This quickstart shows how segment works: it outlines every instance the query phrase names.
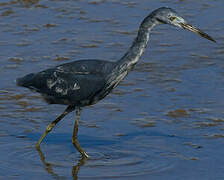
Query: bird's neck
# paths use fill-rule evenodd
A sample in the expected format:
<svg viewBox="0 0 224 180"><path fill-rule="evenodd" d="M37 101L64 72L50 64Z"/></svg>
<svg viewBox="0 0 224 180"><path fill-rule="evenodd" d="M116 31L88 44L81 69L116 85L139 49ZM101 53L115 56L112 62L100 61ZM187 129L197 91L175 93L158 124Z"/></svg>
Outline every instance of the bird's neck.
<svg viewBox="0 0 224 180"><path fill-rule="evenodd" d="M151 31L154 26L158 24L158 20L157 22L153 17L153 15L150 15L144 19L141 24L139 28L137 37L136 37L131 46L121 59L117 61L117 63L116 67L122 71L130 71L140 59L140 58L144 52L146 47L149 40L149 36Z"/></svg>

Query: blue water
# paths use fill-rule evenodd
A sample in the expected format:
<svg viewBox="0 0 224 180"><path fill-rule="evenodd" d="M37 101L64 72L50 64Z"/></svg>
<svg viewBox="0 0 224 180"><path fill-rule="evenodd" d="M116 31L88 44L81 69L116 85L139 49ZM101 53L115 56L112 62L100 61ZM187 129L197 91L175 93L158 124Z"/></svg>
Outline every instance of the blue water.
<svg viewBox="0 0 224 180"><path fill-rule="evenodd" d="M0 56L1 60L0 75L0 179L126 179L131 180L148 179L155 180L168 179L173 180L188 179L221 180L224 175L223 163L224 149L224 115L223 111L224 67L223 1L219 0L209 1L188 1L140 0L125 1L115 0L107 1L99 0L71 1L32 0L9 1L5 0L0 2ZM31 72L37 72L56 65L78 59L95 58L115 61L123 55L130 45L135 36L139 25L143 18L153 10L162 6L168 6L173 8L189 22L206 32L217 40L216 44L189 32L165 25L156 27L150 37L150 43L140 62L122 83L107 98L95 105L84 109L82 113L78 137L81 144L91 158L83 163L71 142L75 113L70 114L64 118L46 138L42 144L39 153L35 148L35 144L43 132L48 123L54 120L66 108L61 105L47 105L38 94L16 86L15 79Z"/></svg>

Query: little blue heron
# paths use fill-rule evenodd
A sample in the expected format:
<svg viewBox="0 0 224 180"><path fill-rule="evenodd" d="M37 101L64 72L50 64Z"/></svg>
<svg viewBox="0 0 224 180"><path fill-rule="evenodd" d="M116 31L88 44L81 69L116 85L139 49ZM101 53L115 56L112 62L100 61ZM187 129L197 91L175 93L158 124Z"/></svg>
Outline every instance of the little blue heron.
<svg viewBox="0 0 224 180"><path fill-rule="evenodd" d="M48 104L63 104L68 106L61 115L48 125L45 131L35 146L38 148L45 137L61 119L62 119L69 113L75 110L76 112L76 117L73 134L72 141L77 150L81 153L82 157L88 158L87 154L81 147L77 138L79 120L82 107L91 105L96 103L110 93L127 75L134 67L139 60L146 48L151 30L157 25L162 24L168 24L194 32L207 39L216 42L212 37L191 25L189 24L172 9L165 7L157 9L147 16L142 22L139 28L137 36L128 50L118 61L114 62L96 59L80 60L64 64L36 73L32 73L17 79L17 85L25 87L40 93Z"/></svg>

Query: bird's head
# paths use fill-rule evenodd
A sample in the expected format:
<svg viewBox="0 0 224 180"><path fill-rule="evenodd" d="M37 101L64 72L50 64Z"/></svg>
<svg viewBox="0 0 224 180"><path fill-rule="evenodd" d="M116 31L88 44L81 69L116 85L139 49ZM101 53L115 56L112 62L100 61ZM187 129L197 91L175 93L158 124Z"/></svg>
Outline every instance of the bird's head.
<svg viewBox="0 0 224 180"><path fill-rule="evenodd" d="M173 9L165 7L163 7L154 11L154 17L156 20L157 21L162 24L168 24L181 28L186 29L197 34L198 34L203 37L214 42L216 42L213 38L199 29L188 23L187 22L187 21L176 13Z"/></svg>

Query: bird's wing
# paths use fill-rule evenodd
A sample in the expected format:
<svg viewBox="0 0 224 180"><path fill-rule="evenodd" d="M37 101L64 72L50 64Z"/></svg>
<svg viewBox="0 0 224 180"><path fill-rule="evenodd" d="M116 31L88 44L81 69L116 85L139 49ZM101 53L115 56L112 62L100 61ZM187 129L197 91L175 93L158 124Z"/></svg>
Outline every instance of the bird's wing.
<svg viewBox="0 0 224 180"><path fill-rule="evenodd" d="M110 72L113 68L115 64L114 62L107 61L103 60L91 59L87 59L83 60L80 60L71 62L56 66L55 69L58 71L62 72L66 72L76 74L95 74L93 75L100 74L105 74Z"/></svg>
<svg viewBox="0 0 224 180"><path fill-rule="evenodd" d="M88 101L98 97L96 97L97 93L100 93L100 97L104 97L103 89L105 88L107 74L108 76L115 65L115 63L109 61L99 60L79 60L59 65L59 66L36 73L29 74L21 78L17 78L17 85L29 88L38 92L42 94L49 103L54 103L63 104L64 100L69 101L67 104L72 102L76 103L76 102L88 100ZM60 101L61 98L63 101Z"/></svg>
<svg viewBox="0 0 224 180"><path fill-rule="evenodd" d="M34 74L26 75L31 77L26 82L28 88L32 89L40 93L50 101L50 103L58 103L57 102L63 103L59 100L68 101L64 104L71 104L72 102L75 104L79 103L82 101L92 101L96 94L102 90L105 85L105 79L103 75L81 72L77 73L71 72L65 72L59 71L55 68L51 69Z"/></svg>

